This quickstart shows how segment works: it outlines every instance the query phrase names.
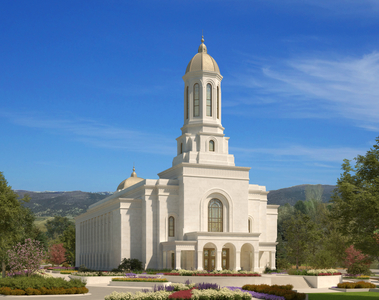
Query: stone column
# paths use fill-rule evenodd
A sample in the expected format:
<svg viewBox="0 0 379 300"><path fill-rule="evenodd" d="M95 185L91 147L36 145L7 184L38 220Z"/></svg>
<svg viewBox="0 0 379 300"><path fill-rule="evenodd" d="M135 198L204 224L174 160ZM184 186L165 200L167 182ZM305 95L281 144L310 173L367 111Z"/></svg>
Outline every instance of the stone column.
<svg viewBox="0 0 379 300"><path fill-rule="evenodd" d="M276 269L276 265L275 256L276 252L275 251L271 251L270 254L271 258L270 256L270 268L272 269Z"/></svg>
<svg viewBox="0 0 379 300"><path fill-rule="evenodd" d="M179 270L180 268L181 270L181 250L176 250L175 252L175 256L176 264L175 268Z"/></svg>
<svg viewBox="0 0 379 300"><path fill-rule="evenodd" d="M239 271L241 268L241 252L236 250L235 259L235 271Z"/></svg>
<svg viewBox="0 0 379 300"><path fill-rule="evenodd" d="M216 256L216 270L222 270L222 250L217 250L216 253L217 253Z"/></svg>
<svg viewBox="0 0 379 300"><path fill-rule="evenodd" d="M259 251L255 251L257 252L254 252L254 267L253 271L255 272L259 272L260 268L259 270Z"/></svg>
<svg viewBox="0 0 379 300"><path fill-rule="evenodd" d="M198 251L196 252L197 258L197 270L203 270L203 251Z"/></svg>

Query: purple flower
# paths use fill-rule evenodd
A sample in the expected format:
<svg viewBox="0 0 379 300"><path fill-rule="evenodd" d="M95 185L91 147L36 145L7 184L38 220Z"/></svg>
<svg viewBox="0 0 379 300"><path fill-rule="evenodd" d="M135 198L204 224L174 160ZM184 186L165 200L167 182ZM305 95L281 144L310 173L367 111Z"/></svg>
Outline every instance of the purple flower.
<svg viewBox="0 0 379 300"><path fill-rule="evenodd" d="M249 293L252 297L259 299L274 300L285 300L285 298L281 296L271 295L267 294L259 293L252 291L242 290L242 288L238 287L226 287L229 289L233 291L236 290L241 290L241 291Z"/></svg>

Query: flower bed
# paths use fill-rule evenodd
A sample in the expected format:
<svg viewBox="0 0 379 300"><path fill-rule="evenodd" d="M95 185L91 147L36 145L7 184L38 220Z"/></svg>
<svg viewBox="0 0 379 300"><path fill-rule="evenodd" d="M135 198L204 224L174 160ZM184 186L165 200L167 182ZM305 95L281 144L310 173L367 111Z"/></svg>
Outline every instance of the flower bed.
<svg viewBox="0 0 379 300"><path fill-rule="evenodd" d="M362 281L358 281L360 282L353 282L355 283L349 282L338 283L337 288L348 289L366 288L376 288L376 285L368 282Z"/></svg>
<svg viewBox="0 0 379 300"><path fill-rule="evenodd" d="M112 278L112 281L119 281L136 282L168 282L168 280L164 278Z"/></svg>
<svg viewBox="0 0 379 300"><path fill-rule="evenodd" d="M41 295L64 294L79 294L88 293L88 289L86 288L84 283L80 280L75 280L67 281L62 278L46 278L36 275L28 277L19 276L15 277L9 277L0 279L0 294L9 295Z"/></svg>
<svg viewBox="0 0 379 300"><path fill-rule="evenodd" d="M244 285L241 290L245 290L255 292L262 294L268 294L282 297L284 297L280 299L293 300L302 300L306 299L306 294L300 293L298 293L292 290L294 286L290 285L281 286L275 285L271 286L267 285ZM263 298L266 299L268 298ZM278 299L280 298L275 298Z"/></svg>
<svg viewBox="0 0 379 300"><path fill-rule="evenodd" d="M126 274L123 272L109 272L103 271L105 272L77 272L76 271L75 276L83 276L87 277L98 276L123 276Z"/></svg>
<svg viewBox="0 0 379 300"><path fill-rule="evenodd" d="M71 274L76 273L79 271L73 270L63 270L65 271L60 271L60 274Z"/></svg>
<svg viewBox="0 0 379 300"><path fill-rule="evenodd" d="M242 271L236 272L237 271L224 270L208 272L209 271L202 271L178 270L180 271L171 272L167 272L163 273L164 275L173 276L239 276L241 277L254 276L258 277L262 275L255 272Z"/></svg>

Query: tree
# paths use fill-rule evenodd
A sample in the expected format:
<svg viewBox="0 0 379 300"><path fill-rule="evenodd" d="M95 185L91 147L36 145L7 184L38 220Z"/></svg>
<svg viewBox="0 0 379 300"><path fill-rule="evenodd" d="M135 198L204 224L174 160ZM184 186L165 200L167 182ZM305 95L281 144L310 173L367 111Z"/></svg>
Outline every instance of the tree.
<svg viewBox="0 0 379 300"><path fill-rule="evenodd" d="M70 226L74 225L72 221L71 221L66 217L59 216L55 216L52 220L48 220L45 225L47 230L47 234L48 238L53 239L55 239L62 235L65 230Z"/></svg>
<svg viewBox="0 0 379 300"><path fill-rule="evenodd" d="M41 261L45 258L45 252L40 242L35 240L30 239L26 239L24 244L18 243L17 245L13 246L11 250L8 250L9 264L10 268L13 273L19 272L25 275L29 276L39 269Z"/></svg>
<svg viewBox="0 0 379 300"><path fill-rule="evenodd" d="M75 227L71 224L63 233L60 239L62 241L63 245L66 250L66 261L71 263L71 266L75 264L75 245L76 240L75 233Z"/></svg>
<svg viewBox="0 0 379 300"><path fill-rule="evenodd" d="M29 201L28 195L21 199L18 199L18 195L14 192L5 179L2 172L0 172L0 259L2 263L2 277L5 277L5 268L8 255L7 251L25 235L32 225L34 220L32 214L22 204L25 202Z"/></svg>
<svg viewBox="0 0 379 300"><path fill-rule="evenodd" d="M345 261L345 265L347 268L347 272L350 274L370 274L369 265L370 267L371 262L368 256L369 255L365 255L359 250L355 249L353 245L351 245L345 250L346 254Z"/></svg>
<svg viewBox="0 0 379 300"><path fill-rule="evenodd" d="M337 182L338 187L332 196L332 215L340 224L339 229L345 236L349 238L354 247L365 253L377 258L379 257L379 247L374 235L379 226L379 136L374 146L367 152L365 156L359 155L354 159L356 161L355 166L351 165L349 160L345 159L342 168L343 172Z"/></svg>
<svg viewBox="0 0 379 300"><path fill-rule="evenodd" d="M58 244L56 244L50 247L49 256L49 260L54 264L59 265L63 263L66 260L65 255L66 249L64 248L62 243Z"/></svg>
<svg viewBox="0 0 379 300"><path fill-rule="evenodd" d="M310 251L310 242L314 243L318 242L316 240L319 236L317 233L316 224L312 221L311 221L310 217L296 210L295 214L289 220L285 221L284 225L285 229L285 234L287 241L285 246L287 253L287 257L291 259L295 262L297 270L302 261L305 261L308 249Z"/></svg>

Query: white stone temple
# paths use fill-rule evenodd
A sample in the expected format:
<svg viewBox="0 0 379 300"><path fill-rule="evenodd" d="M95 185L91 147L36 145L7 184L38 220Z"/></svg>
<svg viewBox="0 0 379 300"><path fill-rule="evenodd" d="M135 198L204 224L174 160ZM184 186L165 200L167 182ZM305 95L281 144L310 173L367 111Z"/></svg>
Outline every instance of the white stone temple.
<svg viewBox="0 0 379 300"><path fill-rule="evenodd" d="M207 52L203 38L198 52L190 61L183 76L184 84L184 123L181 129L182 133L177 139L177 156L173 158L172 166L158 174L159 179L145 179L137 177L134 167L131 177L121 182L114 194L90 206L87 212L76 217L76 266L84 265L90 269L107 270L117 267L123 258L136 258L142 261L146 268L161 269L165 268L180 269L217 270L221 269L262 271L266 266L275 268L278 205L267 205L267 192L264 186L249 184L249 167L235 166L234 156L228 152L229 138L225 136L221 121L222 104L221 75L217 63Z"/></svg>

